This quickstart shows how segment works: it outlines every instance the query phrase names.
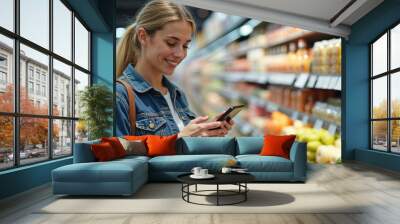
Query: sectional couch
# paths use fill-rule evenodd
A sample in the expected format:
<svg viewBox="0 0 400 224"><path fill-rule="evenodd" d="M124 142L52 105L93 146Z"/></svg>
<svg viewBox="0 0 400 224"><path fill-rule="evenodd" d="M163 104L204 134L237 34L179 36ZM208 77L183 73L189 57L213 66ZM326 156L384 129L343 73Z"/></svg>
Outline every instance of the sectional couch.
<svg viewBox="0 0 400 224"><path fill-rule="evenodd" d="M100 142L96 141L75 144L75 149L73 159L74 163L52 170L52 185L54 194L83 195L132 195L142 186L149 181L154 182L175 181L178 175L189 172L194 167L199 166L208 169L212 172L218 172L231 159L236 159L241 168L247 168L249 172L255 176L257 182L305 182L307 165L305 143L296 142L291 146L290 159L273 156L262 156L258 155L263 145L263 137L211 137L193 138L180 138L177 142L177 155L167 156L161 156L150 158L146 156L128 156L121 159L105 162L96 162L89 145Z"/></svg>

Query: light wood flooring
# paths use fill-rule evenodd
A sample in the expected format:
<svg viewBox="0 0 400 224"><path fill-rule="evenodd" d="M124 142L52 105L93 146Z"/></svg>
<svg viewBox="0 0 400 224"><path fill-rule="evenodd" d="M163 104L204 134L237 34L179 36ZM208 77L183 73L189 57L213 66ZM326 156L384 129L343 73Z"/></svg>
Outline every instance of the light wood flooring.
<svg viewBox="0 0 400 224"><path fill-rule="evenodd" d="M110 224L186 224L218 224L222 223L235 224L243 223L247 224L266 223L270 224L281 223L293 224L298 223L310 224L317 223L359 223L400 224L400 174L372 167L358 163L348 162L341 165L310 165L308 183L317 183L350 203L353 201L362 202L367 205L362 209L361 213L351 214L240 214L41 214L33 213L37 208L56 199L51 193L50 185L46 185L4 200L0 202L0 223L25 223L29 224L72 223L95 224L99 223Z"/></svg>

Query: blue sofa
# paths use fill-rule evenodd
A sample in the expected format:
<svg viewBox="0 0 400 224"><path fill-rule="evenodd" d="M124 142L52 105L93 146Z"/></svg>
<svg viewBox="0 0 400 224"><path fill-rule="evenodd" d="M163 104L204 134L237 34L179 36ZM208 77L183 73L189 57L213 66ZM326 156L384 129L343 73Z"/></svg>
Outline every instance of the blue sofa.
<svg viewBox="0 0 400 224"><path fill-rule="evenodd" d="M295 142L292 146L289 160L281 157L271 156L262 156L258 155L263 145L263 137L212 137L192 138L188 137L177 140L177 155L152 157L140 156L128 156L121 159L105 162L96 162L89 145L99 142L95 141L76 144L73 159L75 163L52 170L52 185L54 194L82 195L129 195L133 194L148 181L156 182L165 181L175 181L178 175L189 172L194 167L199 166L208 169L212 172L217 172L231 159L236 159L242 168L247 168L249 172L255 176L256 181L265 182L304 182L306 178L307 161L306 156L306 143Z"/></svg>

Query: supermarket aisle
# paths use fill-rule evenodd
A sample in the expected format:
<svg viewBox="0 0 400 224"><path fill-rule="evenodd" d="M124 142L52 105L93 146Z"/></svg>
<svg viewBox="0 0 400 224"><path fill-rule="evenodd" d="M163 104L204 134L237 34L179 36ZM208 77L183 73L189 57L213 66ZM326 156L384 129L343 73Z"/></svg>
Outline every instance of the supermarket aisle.
<svg viewBox="0 0 400 224"><path fill-rule="evenodd" d="M244 104L247 108L235 117L235 130L229 135L236 136L246 136L281 135L296 134L298 141L308 142L308 158L309 162L340 164L341 151L341 39L333 36L292 27L278 25L235 16L221 16L221 13L213 13L206 21L196 43L195 48L188 57L180 72L181 85L185 88L193 108L198 114L214 116L232 105Z"/></svg>

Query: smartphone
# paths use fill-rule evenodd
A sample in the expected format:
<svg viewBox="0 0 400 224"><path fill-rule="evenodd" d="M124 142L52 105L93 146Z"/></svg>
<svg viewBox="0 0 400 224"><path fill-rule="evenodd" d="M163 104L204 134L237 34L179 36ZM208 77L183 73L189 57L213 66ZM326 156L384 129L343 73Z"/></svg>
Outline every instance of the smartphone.
<svg viewBox="0 0 400 224"><path fill-rule="evenodd" d="M223 114L218 117L216 121L226 121L228 122L242 110L245 106L246 105L236 105L228 108ZM211 130L216 130L220 128L221 127L216 127L218 128L208 129Z"/></svg>

